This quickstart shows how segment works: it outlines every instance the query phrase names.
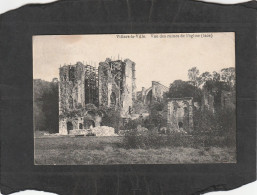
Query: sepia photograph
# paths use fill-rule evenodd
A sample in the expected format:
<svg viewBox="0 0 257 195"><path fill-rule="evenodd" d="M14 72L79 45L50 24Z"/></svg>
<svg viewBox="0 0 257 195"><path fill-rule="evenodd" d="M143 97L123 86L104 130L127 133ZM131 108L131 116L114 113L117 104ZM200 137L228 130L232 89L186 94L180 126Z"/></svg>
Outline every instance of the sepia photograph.
<svg viewBox="0 0 257 195"><path fill-rule="evenodd" d="M170 33L136 34L49 35L33 35L33 117L34 139L34 165L105 165L128 164L187 164L218 163L236 163L236 91L235 56L235 32L203 32L201 33Z"/></svg>

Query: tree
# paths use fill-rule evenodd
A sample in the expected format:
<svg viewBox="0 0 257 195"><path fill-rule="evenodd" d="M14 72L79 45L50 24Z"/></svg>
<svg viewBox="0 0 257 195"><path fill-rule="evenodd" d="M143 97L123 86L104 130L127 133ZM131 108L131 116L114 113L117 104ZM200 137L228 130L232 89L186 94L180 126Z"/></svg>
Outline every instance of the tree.
<svg viewBox="0 0 257 195"><path fill-rule="evenodd" d="M201 85L205 83L206 81L211 80L212 80L212 76L209 72L205 72L201 74L198 80L199 85Z"/></svg>
<svg viewBox="0 0 257 195"><path fill-rule="evenodd" d="M166 97L171 98L178 98L189 97L193 97L195 102L201 102L201 99L202 93L201 89L195 86L194 86L188 82L180 80L175 80L170 86L169 90L166 94Z"/></svg>
<svg viewBox="0 0 257 195"><path fill-rule="evenodd" d="M233 87L235 83L235 68L233 67L228 67L230 68L225 68L221 70L221 80L225 82L231 87Z"/></svg>
<svg viewBox="0 0 257 195"><path fill-rule="evenodd" d="M102 121L101 125L103 126L107 126L112 127L114 128L116 133L117 133L118 129L119 131L121 119L120 113L120 109L108 108L109 107L100 106L98 111L101 112L103 117L102 116Z"/></svg>
<svg viewBox="0 0 257 195"><path fill-rule="evenodd" d="M188 77L190 81L191 81L194 86L199 86L197 80L198 82L199 69L198 71L197 67L192 67L192 68L188 70Z"/></svg>
<svg viewBox="0 0 257 195"><path fill-rule="evenodd" d="M220 81L220 74L218 72L214 71L213 70L212 76L212 80L215 81Z"/></svg>

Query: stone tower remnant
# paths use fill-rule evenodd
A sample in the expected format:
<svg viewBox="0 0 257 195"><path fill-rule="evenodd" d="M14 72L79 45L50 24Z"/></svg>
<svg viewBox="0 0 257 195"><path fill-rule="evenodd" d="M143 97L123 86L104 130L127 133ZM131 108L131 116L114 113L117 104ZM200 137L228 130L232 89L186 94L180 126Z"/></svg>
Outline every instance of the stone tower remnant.
<svg viewBox="0 0 257 195"><path fill-rule="evenodd" d="M85 109L86 105L90 104L96 107L103 106L119 110L122 118L130 118L131 112L133 106L133 102L136 98L136 86L135 67L135 63L129 59L123 60L112 60L108 58L103 62L100 62L98 69L90 65L85 65L79 61L74 65L65 65L59 68L59 134L69 134L69 131L79 129L84 129L90 126L100 126L101 122L101 116L95 115L91 115L86 112L86 115L82 116L74 116L69 113L74 113L80 109Z"/></svg>

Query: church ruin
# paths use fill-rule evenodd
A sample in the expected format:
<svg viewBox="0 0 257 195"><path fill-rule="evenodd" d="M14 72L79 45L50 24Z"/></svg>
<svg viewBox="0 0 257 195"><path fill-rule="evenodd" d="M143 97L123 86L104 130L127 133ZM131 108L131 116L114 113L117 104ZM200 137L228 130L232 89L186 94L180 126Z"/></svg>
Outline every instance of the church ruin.
<svg viewBox="0 0 257 195"><path fill-rule="evenodd" d="M186 131L187 132L189 132L193 130L193 113L194 105L193 98L191 97L186 97L184 98L175 98L169 99L167 106L168 107L167 118L167 127L170 129L182 129Z"/></svg>
<svg viewBox="0 0 257 195"><path fill-rule="evenodd" d="M100 62L98 68L78 62L74 65L65 65L59 68L59 134L69 134L69 132L75 129L87 129L91 126L95 127L101 125L102 116L101 113L91 113L90 110L87 110L86 105L96 106L103 106L120 110L120 114L122 118L127 118L131 115L130 111L133 106L133 101L136 97L136 90L135 63L129 59L123 60L112 60L108 58L103 62Z"/></svg>
<svg viewBox="0 0 257 195"><path fill-rule="evenodd" d="M137 93L138 98L145 104L148 105L152 103L154 101L162 100L164 97L164 93L169 91L169 88L165 86L159 82L155 81L152 81L152 85L151 87L147 89L144 87L142 87L142 90Z"/></svg>
<svg viewBox="0 0 257 195"><path fill-rule="evenodd" d="M135 63L128 59L121 61L122 60L112 61L107 58L104 62L100 62L98 70L99 76L99 104L104 106L117 108L117 107L121 108L121 118L128 118L133 105L133 101L136 97L136 88L135 67Z"/></svg>

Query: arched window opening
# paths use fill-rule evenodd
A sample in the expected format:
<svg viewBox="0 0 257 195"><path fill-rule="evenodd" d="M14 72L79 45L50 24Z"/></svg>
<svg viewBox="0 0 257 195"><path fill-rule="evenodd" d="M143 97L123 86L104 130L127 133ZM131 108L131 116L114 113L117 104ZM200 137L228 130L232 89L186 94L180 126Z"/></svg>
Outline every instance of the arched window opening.
<svg viewBox="0 0 257 195"><path fill-rule="evenodd" d="M112 92L110 98L110 105L111 107L115 107L116 105L116 96L114 92Z"/></svg>
<svg viewBox="0 0 257 195"><path fill-rule="evenodd" d="M179 122L178 124L179 128L183 128L183 122Z"/></svg>

